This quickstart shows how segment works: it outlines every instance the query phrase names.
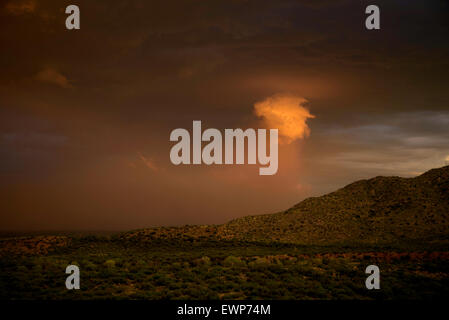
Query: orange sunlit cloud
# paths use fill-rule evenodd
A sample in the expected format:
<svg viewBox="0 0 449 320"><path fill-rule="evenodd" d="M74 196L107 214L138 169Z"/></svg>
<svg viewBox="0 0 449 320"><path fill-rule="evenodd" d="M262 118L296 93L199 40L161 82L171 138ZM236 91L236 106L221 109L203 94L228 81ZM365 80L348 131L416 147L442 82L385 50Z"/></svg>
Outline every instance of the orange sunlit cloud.
<svg viewBox="0 0 449 320"><path fill-rule="evenodd" d="M306 123L308 118L315 118L304 105L308 102L306 99L298 96L290 95L282 95L278 94L256 103L254 106L254 110L256 115L263 118L269 128L278 128L281 141L288 144L296 140L305 138L310 135L310 129Z"/></svg>

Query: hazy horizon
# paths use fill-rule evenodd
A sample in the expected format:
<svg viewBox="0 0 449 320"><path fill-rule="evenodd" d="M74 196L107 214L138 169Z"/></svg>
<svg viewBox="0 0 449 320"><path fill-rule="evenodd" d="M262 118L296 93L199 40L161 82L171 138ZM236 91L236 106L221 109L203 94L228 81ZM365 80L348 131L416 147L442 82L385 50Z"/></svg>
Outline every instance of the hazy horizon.
<svg viewBox="0 0 449 320"><path fill-rule="evenodd" d="M13 229L0 229L0 238L5 238L9 236L26 236L33 235L40 236L38 235L67 234L84 234L104 235L117 233L136 230L149 228L166 227L178 227L192 224L188 224L182 223L181 224L165 225L158 225L142 226L131 229L74 229L59 230L55 229L31 229L27 230ZM206 224L209 225L218 225L225 224L231 220L221 222L212 224ZM434 169L442 168L448 166L447 162L444 166L436 168L431 168L422 173ZM298 203L298 201L290 206L283 209L280 211L286 210ZM402 178L410 178L417 177L423 173L417 175L404 177ZM257 214L249 214L252 215L256 215L267 214L263 213ZM318 197L327 194L328 193L317 195ZM207 223L200 223L197 225L204 225ZM339 189L345 187L346 185L337 188ZM378 176L374 176L370 178L374 178ZM389 177L395 177L393 175ZM271 213L276 213L274 212L268 212ZM338 191L336 190L330 192ZM299 201L300 202L306 199Z"/></svg>

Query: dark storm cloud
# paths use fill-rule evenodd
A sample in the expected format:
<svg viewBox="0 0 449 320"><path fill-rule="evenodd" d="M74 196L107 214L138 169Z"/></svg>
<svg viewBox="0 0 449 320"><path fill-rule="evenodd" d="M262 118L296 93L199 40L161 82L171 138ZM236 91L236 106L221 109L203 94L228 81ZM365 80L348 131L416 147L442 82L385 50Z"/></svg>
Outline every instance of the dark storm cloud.
<svg viewBox="0 0 449 320"><path fill-rule="evenodd" d="M280 210L308 195L320 194L354 180L380 174L410 175L438 165L448 155L447 124L449 95L447 3L443 1L375 1L381 9L381 31L368 32L364 27L366 1L174 1L77 1L81 11L81 31L65 30L65 8L71 1L42 0L5 1L0 10L0 69L0 160L2 179L0 186L10 200L0 209L3 228L110 228L123 229L158 224L204 223L219 222L242 215ZM288 93L307 99L314 118L308 123L312 132L309 138L282 151L279 175L263 180L252 172L252 168L174 168L168 161L170 130L179 127L190 128L192 120L201 119L206 126L220 128L257 125L253 104L277 93Z"/></svg>

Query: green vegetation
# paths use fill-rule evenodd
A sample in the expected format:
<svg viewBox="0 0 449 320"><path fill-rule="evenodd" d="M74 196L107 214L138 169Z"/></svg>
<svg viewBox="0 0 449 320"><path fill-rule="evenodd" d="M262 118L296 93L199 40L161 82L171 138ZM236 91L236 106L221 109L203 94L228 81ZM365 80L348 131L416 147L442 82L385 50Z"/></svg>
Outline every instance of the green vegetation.
<svg viewBox="0 0 449 320"><path fill-rule="evenodd" d="M56 246L49 248L48 253L5 254L0 257L0 299L408 299L449 297L449 251L413 251L404 247L396 249L375 247L356 248L299 246L276 243L267 244L232 241L182 241L169 240L162 243L133 243L122 239L121 235L110 237L73 237L66 247ZM365 288L365 267L371 264L377 264L381 270L381 291L370 291ZM66 290L65 285L65 267L70 264L79 265L81 272L81 290Z"/></svg>

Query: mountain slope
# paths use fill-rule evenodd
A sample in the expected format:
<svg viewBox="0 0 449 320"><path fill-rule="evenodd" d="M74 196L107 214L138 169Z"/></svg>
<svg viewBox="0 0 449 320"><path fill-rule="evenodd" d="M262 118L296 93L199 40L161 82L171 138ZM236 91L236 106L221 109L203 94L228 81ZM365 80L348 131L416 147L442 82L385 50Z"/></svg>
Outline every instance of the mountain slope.
<svg viewBox="0 0 449 320"><path fill-rule="evenodd" d="M223 238L234 237L256 240L266 239L307 244L334 243L350 241L365 242L391 242L400 240L442 237L449 235L449 166L431 170L416 178L380 177L355 182L335 192L319 197L309 198L283 212L274 214L244 217L232 221L220 227Z"/></svg>
<svg viewBox="0 0 449 320"><path fill-rule="evenodd" d="M144 229L128 233L123 237L137 241L150 241L156 239L186 239L211 238L233 240L262 241L276 241L303 244L362 243L391 243L399 241L426 240L437 238L449 238L449 166L433 169L415 178L381 177L358 181L332 193L319 197L308 198L289 209L280 213L242 217L218 226L188 226Z"/></svg>

